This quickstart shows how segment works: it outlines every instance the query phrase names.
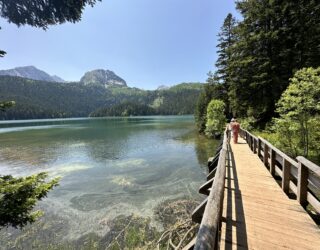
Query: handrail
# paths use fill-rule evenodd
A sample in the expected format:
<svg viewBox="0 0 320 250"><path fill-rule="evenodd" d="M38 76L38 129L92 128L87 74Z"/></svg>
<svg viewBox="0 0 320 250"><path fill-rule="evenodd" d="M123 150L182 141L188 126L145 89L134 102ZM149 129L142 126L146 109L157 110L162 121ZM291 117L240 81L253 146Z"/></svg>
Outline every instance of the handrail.
<svg viewBox="0 0 320 250"><path fill-rule="evenodd" d="M228 129L226 128L224 135L223 143L218 162L217 169L212 186L212 188L208 197L207 204L205 208L195 244L194 249L199 250L204 250L217 249L219 244L220 227L222 214L224 194L225 177L226 169L226 157L228 148Z"/></svg>
<svg viewBox="0 0 320 250"><path fill-rule="evenodd" d="M320 177L320 167L315 164L304 157L302 156L298 156L297 158L298 162L300 162L305 166L311 171L319 177Z"/></svg>
<svg viewBox="0 0 320 250"><path fill-rule="evenodd" d="M247 142L252 151L262 157L264 163L272 175L278 175L281 179L281 186L284 192L288 194L291 192L295 194L299 203L305 208L308 204L312 206L314 210L320 213L320 199L314 193L320 193L320 167L302 156L297 156L296 161L278 149L265 139L255 136L246 130L240 128L240 134Z"/></svg>
<svg viewBox="0 0 320 250"><path fill-rule="evenodd" d="M269 149L270 149L274 150L277 154L283 158L284 158L292 165L296 167L298 167L298 162L293 159L287 155L271 144L271 143L264 139L259 136L258 135L258 139L259 139L263 142L268 145Z"/></svg>

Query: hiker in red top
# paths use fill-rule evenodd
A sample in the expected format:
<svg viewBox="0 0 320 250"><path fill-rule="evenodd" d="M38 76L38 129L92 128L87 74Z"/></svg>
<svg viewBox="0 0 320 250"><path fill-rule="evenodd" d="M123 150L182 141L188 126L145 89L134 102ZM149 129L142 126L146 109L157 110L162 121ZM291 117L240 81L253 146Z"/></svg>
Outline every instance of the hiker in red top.
<svg viewBox="0 0 320 250"><path fill-rule="evenodd" d="M234 143L237 143L238 141L238 136L240 128L240 124L238 123L236 119L235 118L231 125L233 133L233 139Z"/></svg>

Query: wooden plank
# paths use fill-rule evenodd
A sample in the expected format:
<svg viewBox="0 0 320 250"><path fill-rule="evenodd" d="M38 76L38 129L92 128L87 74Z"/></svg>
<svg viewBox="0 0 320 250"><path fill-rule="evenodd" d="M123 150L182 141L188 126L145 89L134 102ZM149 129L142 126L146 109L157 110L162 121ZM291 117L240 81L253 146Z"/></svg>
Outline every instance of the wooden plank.
<svg viewBox="0 0 320 250"><path fill-rule="evenodd" d="M293 193L297 195L297 186L291 181L290 180L289 185L290 189Z"/></svg>
<svg viewBox="0 0 320 250"><path fill-rule="evenodd" d="M219 153L218 153L213 157L208 158L208 166L207 164L208 168L210 168L210 167L213 163L214 162L219 158Z"/></svg>
<svg viewBox="0 0 320 250"><path fill-rule="evenodd" d="M214 178L213 178L209 180L205 183L199 188L199 193L206 195L209 195L210 191L209 193L209 189L213 186L212 185Z"/></svg>
<svg viewBox="0 0 320 250"><path fill-rule="evenodd" d="M206 199L205 199L196 207L191 216L193 222L200 223L201 223L201 222L205 209L208 199L207 197Z"/></svg>
<svg viewBox="0 0 320 250"><path fill-rule="evenodd" d="M275 165L275 169L274 167L275 172L278 176L282 177L282 171L279 167Z"/></svg>
<svg viewBox="0 0 320 250"><path fill-rule="evenodd" d="M213 169L207 176L207 180L209 180L215 177L217 169L217 167Z"/></svg>
<svg viewBox="0 0 320 250"><path fill-rule="evenodd" d="M320 214L320 204L319 200L315 197L309 192L307 192L307 200L317 212L318 213Z"/></svg>
<svg viewBox="0 0 320 250"><path fill-rule="evenodd" d="M298 235L292 235L286 231L280 231L277 227L273 228L265 227L265 224L261 223L259 227L255 227L255 230L250 230L253 229L248 227L248 233L244 234L233 227L229 229L224 226L222 228L223 233L222 240L224 240L229 244L232 242L234 245L248 249L294 249L305 250L318 249L317 238L313 237L311 239L305 239L302 237L295 237ZM244 247L245 243L241 242L241 238L249 238L249 242L247 242L247 247ZM286 242L289 238L290 242Z"/></svg>
<svg viewBox="0 0 320 250"><path fill-rule="evenodd" d="M223 146L222 143L221 144L216 150L216 154L218 154L221 150Z"/></svg>
<svg viewBox="0 0 320 250"><path fill-rule="evenodd" d="M196 237L195 237L181 250L190 250L194 249L194 246L196 241Z"/></svg>
<svg viewBox="0 0 320 250"><path fill-rule="evenodd" d="M218 156L214 158L210 164L208 164L208 168L209 172L210 172L215 169L218 163L219 154Z"/></svg>

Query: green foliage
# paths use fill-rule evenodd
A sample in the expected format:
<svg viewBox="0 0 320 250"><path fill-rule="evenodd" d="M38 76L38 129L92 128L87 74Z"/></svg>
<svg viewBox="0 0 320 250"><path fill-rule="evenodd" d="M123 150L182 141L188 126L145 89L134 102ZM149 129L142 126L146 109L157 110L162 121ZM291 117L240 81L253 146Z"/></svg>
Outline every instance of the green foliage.
<svg viewBox="0 0 320 250"><path fill-rule="evenodd" d="M256 120L252 117L248 117L241 119L241 128L249 131L252 131L255 127Z"/></svg>
<svg viewBox="0 0 320 250"><path fill-rule="evenodd" d="M205 132L207 136L212 137L216 136L217 134L221 134L225 126L226 122L225 113L224 115L225 109L225 104L223 101L215 99L211 100L207 108L207 117L206 128Z"/></svg>
<svg viewBox="0 0 320 250"><path fill-rule="evenodd" d="M219 99L224 100L225 93L224 89L223 84L219 83L213 74L209 73L208 77L209 75L207 84L205 84L204 89L201 93L197 101L195 112L195 117L198 130L201 134L205 131L207 119L207 109L209 102L213 99Z"/></svg>
<svg viewBox="0 0 320 250"><path fill-rule="evenodd" d="M44 181L47 177L46 173L42 172L42 173L37 174L26 177L15 178L10 175L0 176L0 227L6 227L10 226L17 227L22 227L29 223L34 222L38 217L42 215L42 211L32 211L37 201L45 197L49 191L54 187L58 185L58 177L48 182Z"/></svg>
<svg viewBox="0 0 320 250"><path fill-rule="evenodd" d="M277 105L277 111L281 117L274 119L274 129L277 134L280 145L295 156L300 155L309 156L309 150L319 152L318 140L320 139L319 127L320 123L320 68L315 69L311 68L304 68L304 69L297 71L287 89L282 95Z"/></svg>
<svg viewBox="0 0 320 250"><path fill-rule="evenodd" d="M1 50L0 51L0 57L4 57L6 53L5 51Z"/></svg>
<svg viewBox="0 0 320 250"><path fill-rule="evenodd" d="M45 1L39 0L33 0L32 2L23 0L0 0L0 16L5 19L19 26L22 25L28 25L45 29L50 25L61 24L65 22L76 22L81 20L81 16L84 9L87 5L93 6L98 0L84 0L80 1L76 0L61 0L63 1L49 0Z"/></svg>
<svg viewBox="0 0 320 250"><path fill-rule="evenodd" d="M320 110L320 67L315 69L311 68L305 68L296 72L293 78L290 79L290 84L286 90L282 95L278 103L277 112L282 116L287 116L293 119L304 119L316 114L319 114Z"/></svg>
<svg viewBox="0 0 320 250"><path fill-rule="evenodd" d="M8 108L12 107L16 104L15 103L14 101L7 101L5 102L0 102L0 111L4 111Z"/></svg>

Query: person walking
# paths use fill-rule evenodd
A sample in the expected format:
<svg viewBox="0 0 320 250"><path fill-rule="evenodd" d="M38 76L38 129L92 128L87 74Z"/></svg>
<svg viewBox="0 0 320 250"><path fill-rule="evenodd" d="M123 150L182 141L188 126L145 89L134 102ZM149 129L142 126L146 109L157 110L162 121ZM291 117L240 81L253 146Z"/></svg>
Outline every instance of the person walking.
<svg viewBox="0 0 320 250"><path fill-rule="evenodd" d="M238 143L238 137L240 128L240 124L238 123L236 119L232 119L234 120L231 125L233 134L233 140L235 144Z"/></svg>
<svg viewBox="0 0 320 250"><path fill-rule="evenodd" d="M230 121L229 125L228 126L228 136L229 142L230 140L233 136L233 130L232 125L234 121L234 119L233 117Z"/></svg>

